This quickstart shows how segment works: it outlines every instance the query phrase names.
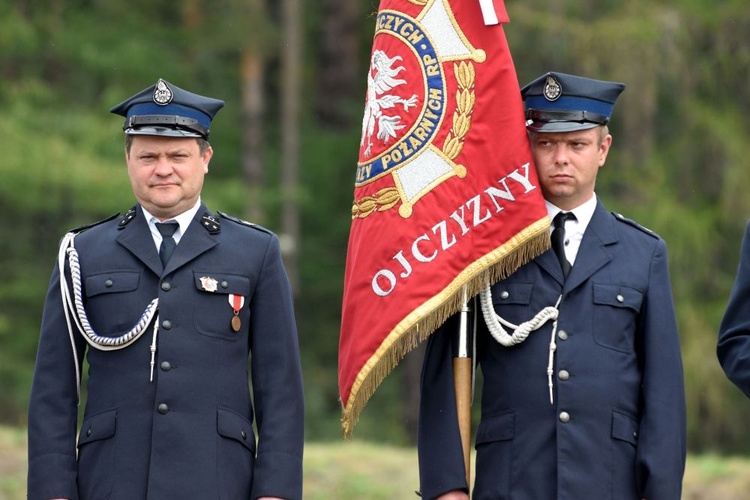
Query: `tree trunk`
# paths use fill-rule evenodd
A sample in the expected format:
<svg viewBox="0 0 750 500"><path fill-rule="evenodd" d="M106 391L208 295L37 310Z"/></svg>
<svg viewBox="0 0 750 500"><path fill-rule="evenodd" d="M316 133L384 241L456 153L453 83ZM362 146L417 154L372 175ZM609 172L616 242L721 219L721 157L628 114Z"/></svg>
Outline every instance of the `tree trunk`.
<svg viewBox="0 0 750 500"><path fill-rule="evenodd" d="M300 288L298 266L299 231L298 180L299 150L300 144L299 131L301 91L302 45L302 9L301 0L282 0L282 22L283 30L281 60L281 125L282 142L281 175L283 204L282 211L282 228L281 241L286 270L295 296L299 295Z"/></svg>

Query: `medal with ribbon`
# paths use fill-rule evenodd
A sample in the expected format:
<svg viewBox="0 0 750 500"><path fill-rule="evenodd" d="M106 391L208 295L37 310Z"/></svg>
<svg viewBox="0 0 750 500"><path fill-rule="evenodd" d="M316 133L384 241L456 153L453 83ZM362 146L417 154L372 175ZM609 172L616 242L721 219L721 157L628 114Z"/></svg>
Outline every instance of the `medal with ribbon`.
<svg viewBox="0 0 750 500"><path fill-rule="evenodd" d="M239 332L241 325L241 321L239 315L239 313L245 302L245 297L240 295L230 294L228 296L228 301L233 311L233 316L231 322L231 326L234 332Z"/></svg>

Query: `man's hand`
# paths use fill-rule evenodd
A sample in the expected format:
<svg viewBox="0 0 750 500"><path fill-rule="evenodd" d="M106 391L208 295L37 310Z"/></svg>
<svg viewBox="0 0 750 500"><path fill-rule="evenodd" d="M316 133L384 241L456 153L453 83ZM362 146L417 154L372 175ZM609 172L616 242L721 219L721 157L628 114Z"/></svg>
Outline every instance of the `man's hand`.
<svg viewBox="0 0 750 500"><path fill-rule="evenodd" d="M469 498L468 494L460 490L455 490L450 492L449 492L438 497L437 496L437 500L468 500Z"/></svg>

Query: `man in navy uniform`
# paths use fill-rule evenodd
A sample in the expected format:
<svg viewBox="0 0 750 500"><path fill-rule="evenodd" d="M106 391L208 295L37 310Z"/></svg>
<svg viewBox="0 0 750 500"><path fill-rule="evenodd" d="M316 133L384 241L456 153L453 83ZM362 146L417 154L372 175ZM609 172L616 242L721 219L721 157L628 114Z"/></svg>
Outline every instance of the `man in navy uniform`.
<svg viewBox="0 0 750 500"><path fill-rule="evenodd" d="M478 320L476 359L483 375L481 420L476 431L475 499L547 500L552 499L620 499L679 500L686 453L686 422L682 365L664 241L652 232L627 219L607 211L594 192L597 173L605 163L612 141L607 125L615 101L624 88L622 84L551 72L539 77L522 89L527 116L527 125L538 176L550 216L559 228L552 237L554 247L490 288L482 297L486 320ZM430 337L423 369L419 431L419 460L422 497L428 498L468 498L450 363L452 336L456 329L454 317ZM557 313L542 315L543 325L525 337L507 333L498 317L518 326L552 305Z"/></svg>
<svg viewBox="0 0 750 500"><path fill-rule="evenodd" d="M720 326L717 348L718 358L726 375L746 396L750 397L750 254L750 224L748 224L741 247L740 261L726 311Z"/></svg>
<svg viewBox="0 0 750 500"><path fill-rule="evenodd" d="M281 260L278 237L265 229L222 214L214 214L201 202L201 190L213 151L208 142L211 119L225 103L181 89L163 80L114 107L111 112L125 116L125 158L137 205L125 214L66 234L46 298L29 409L29 448L28 499L214 499L301 498L304 407L297 334L290 288ZM77 438L77 399L84 356L89 366L85 412Z"/></svg>

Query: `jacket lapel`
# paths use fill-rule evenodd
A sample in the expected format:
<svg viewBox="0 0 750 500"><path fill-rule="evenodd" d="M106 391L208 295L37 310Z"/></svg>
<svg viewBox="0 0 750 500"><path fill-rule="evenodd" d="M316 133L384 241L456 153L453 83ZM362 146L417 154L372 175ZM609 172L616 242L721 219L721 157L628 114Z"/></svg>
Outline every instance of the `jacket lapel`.
<svg viewBox="0 0 750 500"><path fill-rule="evenodd" d="M613 216L612 218L599 200L594 214L585 232L574 264L564 286L564 292L569 292L584 282L611 260L612 256L606 247L616 243L618 239ZM551 254L554 258L554 252L546 252Z"/></svg>
<svg viewBox="0 0 750 500"><path fill-rule="evenodd" d="M166 266L165 273L170 272L184 265L201 254L209 250L218 244L216 235L209 232L201 223L202 216L207 213L213 217L205 205L201 204L201 206L176 247L174 252Z"/></svg>
<svg viewBox="0 0 750 500"><path fill-rule="evenodd" d="M120 231L116 239L116 241L130 251L134 256L140 260L156 275L161 275L162 269L162 265L155 245L146 220L140 206L137 206L133 219L125 223L121 222Z"/></svg>

